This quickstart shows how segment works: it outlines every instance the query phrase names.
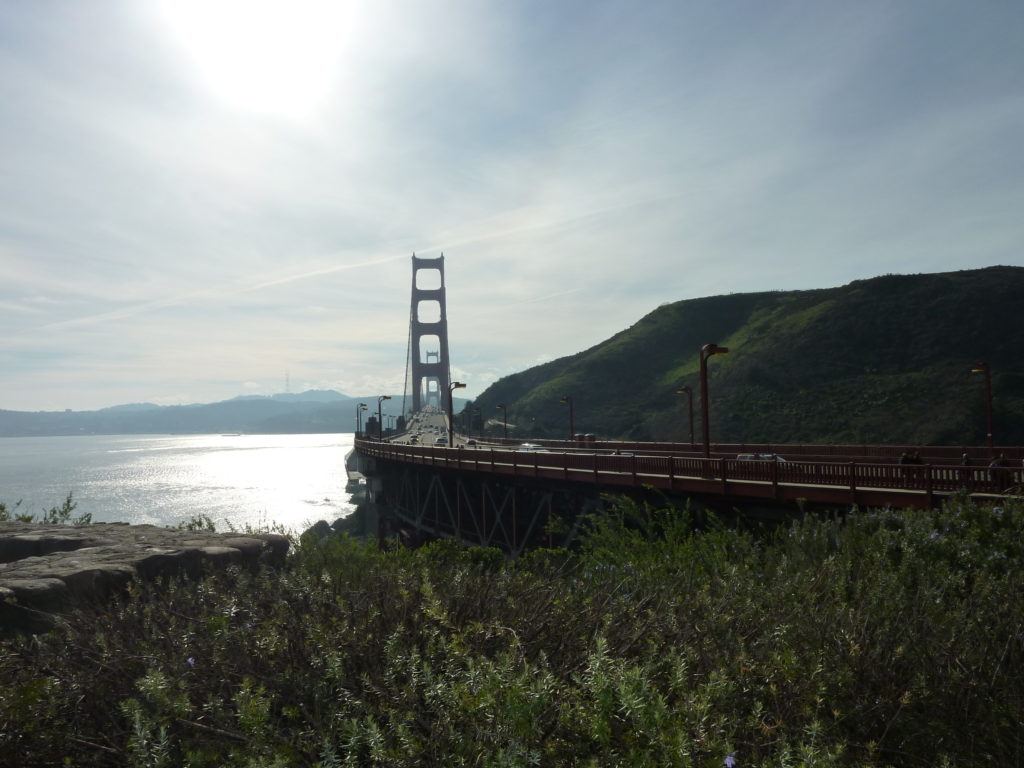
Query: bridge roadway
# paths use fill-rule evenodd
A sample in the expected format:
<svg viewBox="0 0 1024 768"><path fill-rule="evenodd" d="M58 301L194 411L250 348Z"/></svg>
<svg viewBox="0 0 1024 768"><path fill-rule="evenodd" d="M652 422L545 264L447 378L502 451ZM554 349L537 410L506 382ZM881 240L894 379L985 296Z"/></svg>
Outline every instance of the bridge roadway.
<svg viewBox="0 0 1024 768"><path fill-rule="evenodd" d="M987 448L966 449L973 458L971 467L958 464L963 447L929 448L928 464L897 464L898 446L717 446L712 458L706 459L688 445L601 442L600 446L576 448L560 440L520 445L492 443L468 446L466 437L459 437L455 447L409 443L408 433L383 442L367 439L356 439L356 452L384 461L427 466L468 475L527 478L555 483L584 484L610 491L654 487L671 496L688 495L739 501L783 503L799 501L819 505L933 508L943 498L962 491L979 500L995 501L1008 495L1020 496L1024 482L1020 448L1000 449L1010 467L988 468ZM786 453L788 460L743 460L736 456L747 451L756 455Z"/></svg>

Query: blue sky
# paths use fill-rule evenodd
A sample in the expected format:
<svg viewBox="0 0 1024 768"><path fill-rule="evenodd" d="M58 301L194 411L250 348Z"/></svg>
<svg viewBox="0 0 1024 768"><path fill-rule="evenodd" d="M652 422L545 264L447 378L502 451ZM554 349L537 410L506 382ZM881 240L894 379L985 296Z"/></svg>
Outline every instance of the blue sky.
<svg viewBox="0 0 1024 768"><path fill-rule="evenodd" d="M283 391L330 387L356 396L402 391L413 254L445 257L452 372L473 396L502 375L591 347L665 302L731 292L830 287L871 276L1024 264L1024 3L1007 0L695 2L420 0L416 2L321 0L0 0L0 409L89 409L130 402L192 403Z"/></svg>

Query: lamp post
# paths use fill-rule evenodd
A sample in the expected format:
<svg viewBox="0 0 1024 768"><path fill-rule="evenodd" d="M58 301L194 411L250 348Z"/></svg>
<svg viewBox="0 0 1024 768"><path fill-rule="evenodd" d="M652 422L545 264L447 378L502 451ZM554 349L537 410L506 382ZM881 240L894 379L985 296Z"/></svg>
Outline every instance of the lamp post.
<svg viewBox="0 0 1024 768"><path fill-rule="evenodd" d="M507 410L505 404L498 404L495 409L501 409L503 414L503 429L504 439L507 440L508 438Z"/></svg>
<svg viewBox="0 0 1024 768"><path fill-rule="evenodd" d="M568 404L569 424L569 437L570 443L574 438L575 433L574 426L574 420L573 403L572 398L568 395L564 395L559 401L559 402Z"/></svg>
<svg viewBox="0 0 1024 768"><path fill-rule="evenodd" d="M689 441L692 447L694 442L693 421L693 406L692 389L688 386L682 386L676 390L676 394L686 394L688 398L689 435Z"/></svg>
<svg viewBox="0 0 1024 768"><path fill-rule="evenodd" d="M391 397L386 395L382 395L378 397L378 441L382 440L382 401L391 399Z"/></svg>
<svg viewBox="0 0 1024 768"><path fill-rule="evenodd" d="M449 447L453 447L454 441L453 403L453 390L459 388L465 388L466 384L459 382L450 382L448 389L448 422L449 428L448 443Z"/></svg>
<svg viewBox="0 0 1024 768"><path fill-rule="evenodd" d="M979 362L972 367L971 372L984 374L984 378L986 401L986 418L987 444L991 456L993 449L993 429L992 406L992 396L990 366L987 362Z"/></svg>
<svg viewBox="0 0 1024 768"><path fill-rule="evenodd" d="M356 432L357 436L361 433L362 429L361 412L367 409L367 403L359 403L356 408Z"/></svg>
<svg viewBox="0 0 1024 768"><path fill-rule="evenodd" d="M701 402L702 408L702 421L704 452L704 458L710 458L710 443L709 412L707 378L707 358L717 354L725 354L729 352L728 348L722 347L715 344L705 344L700 351Z"/></svg>

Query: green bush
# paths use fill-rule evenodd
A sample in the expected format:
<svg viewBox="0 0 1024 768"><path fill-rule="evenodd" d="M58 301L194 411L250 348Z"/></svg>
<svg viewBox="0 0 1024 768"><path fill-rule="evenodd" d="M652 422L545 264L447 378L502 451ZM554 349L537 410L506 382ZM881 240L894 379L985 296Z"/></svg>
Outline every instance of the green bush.
<svg viewBox="0 0 1024 768"><path fill-rule="evenodd" d="M589 521L578 551L538 550L512 562L498 552L439 541L415 550L388 550L349 537L304 542L281 571L213 573L201 579L137 585L99 616L88 611L68 615L63 629L40 638L7 641L0 657L0 763L29 755L33 764L176 766L470 766L967 766L1024 764L1019 714L1024 711L1023 506L981 508L958 498L937 512L866 511L827 521L810 517L775 530L743 531L713 521L699 530L687 514L624 503Z"/></svg>
<svg viewBox="0 0 1024 768"><path fill-rule="evenodd" d="M32 513L17 513L22 501L16 501L9 510L6 503L0 501L0 522L10 521L35 522L46 524L90 524L92 519L91 513L85 513L73 518L72 514L77 507L77 503L73 499L73 495L70 491L61 506L53 506L48 510L44 510L40 518Z"/></svg>

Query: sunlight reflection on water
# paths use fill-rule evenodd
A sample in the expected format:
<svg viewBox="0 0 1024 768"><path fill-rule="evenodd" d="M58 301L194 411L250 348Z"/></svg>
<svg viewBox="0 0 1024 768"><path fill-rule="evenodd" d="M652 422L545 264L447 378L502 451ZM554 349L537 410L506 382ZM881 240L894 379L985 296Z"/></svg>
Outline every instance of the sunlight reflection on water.
<svg viewBox="0 0 1024 768"><path fill-rule="evenodd" d="M35 512L60 504L70 491L78 504L76 514L90 512L95 522L118 521L174 525L207 514L220 530L277 524L298 532L317 520L332 521L354 510L345 488L344 457L352 446L352 434L304 435L83 436L28 438L0 438L0 500L10 505L23 499L20 511Z"/></svg>

